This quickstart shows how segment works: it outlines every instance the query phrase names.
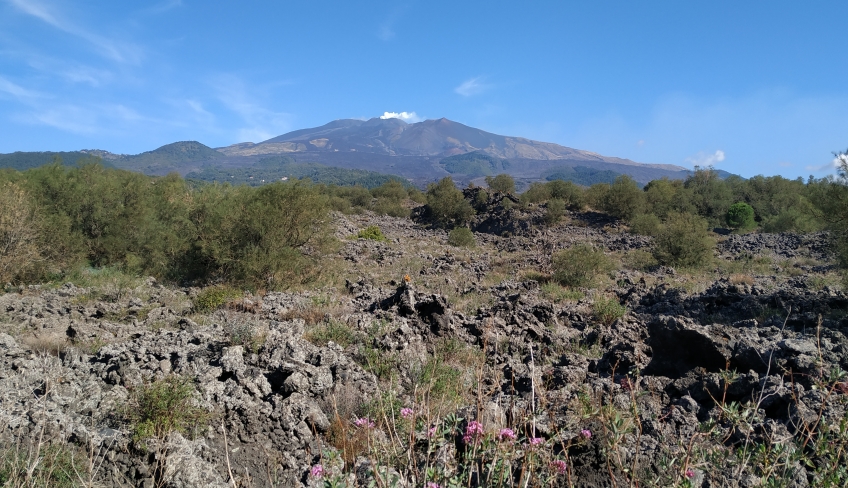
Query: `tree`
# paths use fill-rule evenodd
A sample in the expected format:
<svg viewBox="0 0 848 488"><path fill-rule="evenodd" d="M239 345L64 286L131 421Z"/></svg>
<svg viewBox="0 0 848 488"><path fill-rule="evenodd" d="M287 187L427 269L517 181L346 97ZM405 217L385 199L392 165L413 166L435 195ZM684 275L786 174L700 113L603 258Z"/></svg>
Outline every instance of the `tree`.
<svg viewBox="0 0 848 488"><path fill-rule="evenodd" d="M729 207L726 217L727 224L732 228L742 231L752 229L757 226L754 217L754 209L746 203L742 202L738 202Z"/></svg>
<svg viewBox="0 0 848 488"><path fill-rule="evenodd" d="M466 223L474 213L474 209L465 199L462 192L456 187L451 177L445 177L437 183L428 185L427 196L427 205L432 216L436 223L443 226L450 227Z"/></svg>
<svg viewBox="0 0 848 488"><path fill-rule="evenodd" d="M26 276L28 272L33 271L43 258L39 239L39 225L32 205L25 191L14 183L8 182L0 185L0 284L4 284Z"/></svg>
<svg viewBox="0 0 848 488"><path fill-rule="evenodd" d="M485 181L489 188L495 191L505 193L516 193L514 178L507 174L500 174L494 177L486 176Z"/></svg>
<svg viewBox="0 0 848 488"><path fill-rule="evenodd" d="M709 235L707 221L699 216L687 213L670 213L667 219L654 238L654 246L653 255L660 264L677 266L681 266L697 268L705 265L711 260L715 246L715 240Z"/></svg>
<svg viewBox="0 0 848 488"><path fill-rule="evenodd" d="M629 220L635 215L640 214L644 205L644 192L641 191L637 183L629 175L619 175L606 193L602 202L602 207L604 211L620 219Z"/></svg>

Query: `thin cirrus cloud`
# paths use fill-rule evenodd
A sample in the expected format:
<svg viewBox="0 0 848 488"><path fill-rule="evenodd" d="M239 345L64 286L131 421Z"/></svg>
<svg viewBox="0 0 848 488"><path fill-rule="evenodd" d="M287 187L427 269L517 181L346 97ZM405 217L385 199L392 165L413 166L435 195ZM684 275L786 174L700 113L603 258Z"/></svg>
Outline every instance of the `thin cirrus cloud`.
<svg viewBox="0 0 848 488"><path fill-rule="evenodd" d="M67 19L59 17L55 8L50 8L46 5L36 0L8 0L6 1L19 10L40 20L55 28L85 41L92 45L104 56L114 61L131 64L138 64L141 59L141 49L135 45L116 41L94 34L90 30L79 26Z"/></svg>
<svg viewBox="0 0 848 488"><path fill-rule="evenodd" d="M288 113L275 111L265 108L261 102L256 100L251 94L262 93L261 88L253 87L249 90L245 83L239 77L232 75L221 75L212 80L211 84L216 93L217 99L228 109L240 117L239 127L234 129L234 135L237 139L236 142L261 142L291 130L293 117Z"/></svg>
<svg viewBox="0 0 848 488"><path fill-rule="evenodd" d="M42 94L25 88L1 76L0 77L0 96L5 93L5 94L10 95L17 100L21 102L25 102L44 97Z"/></svg>
<svg viewBox="0 0 848 488"><path fill-rule="evenodd" d="M708 153L700 152L693 156L686 158L684 161L694 166L711 166L726 160L725 152L721 150L717 150L713 153Z"/></svg>
<svg viewBox="0 0 848 488"><path fill-rule="evenodd" d="M468 97L480 94L492 87L492 86L483 82L483 77L475 77L465 81L454 89L455 93L465 97Z"/></svg>

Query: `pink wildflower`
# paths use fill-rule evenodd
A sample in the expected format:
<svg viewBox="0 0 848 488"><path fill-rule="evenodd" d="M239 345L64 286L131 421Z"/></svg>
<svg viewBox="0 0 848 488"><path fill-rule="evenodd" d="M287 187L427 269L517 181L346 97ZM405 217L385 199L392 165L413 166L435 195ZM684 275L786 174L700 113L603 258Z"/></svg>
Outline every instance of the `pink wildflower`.
<svg viewBox="0 0 848 488"><path fill-rule="evenodd" d="M476 442L483 434L483 427L481 423L477 421L472 421L467 425L465 434L463 437L463 441L466 443Z"/></svg>
<svg viewBox="0 0 848 488"><path fill-rule="evenodd" d="M499 431L498 438L501 441L513 441L516 439L516 435L512 429L508 428L504 428Z"/></svg>
<svg viewBox="0 0 848 488"><path fill-rule="evenodd" d="M405 419L409 419L413 416L414 412L412 408L402 408L400 411L400 415Z"/></svg>
<svg viewBox="0 0 848 488"><path fill-rule="evenodd" d="M544 439L539 437L534 437L529 439L529 444L532 446L538 446L544 443Z"/></svg>
<svg viewBox="0 0 848 488"><path fill-rule="evenodd" d="M310 472L312 477L317 478L315 479L320 479L324 476L324 472L325 472L323 467L321 464L317 464L312 467Z"/></svg>
<svg viewBox="0 0 848 488"><path fill-rule="evenodd" d="M427 488L442 488L442 485L439 484L435 482L427 482L426 487Z"/></svg>
<svg viewBox="0 0 848 488"><path fill-rule="evenodd" d="M588 439L592 438L592 434L590 430L588 429L583 429L580 434L583 438Z"/></svg>
<svg viewBox="0 0 848 488"><path fill-rule="evenodd" d="M550 468L556 472L556 473L561 475L567 473L567 466L565 460L555 460L550 463Z"/></svg>
<svg viewBox="0 0 848 488"><path fill-rule="evenodd" d="M373 428L376 426L375 422L366 417L362 417L364 418L359 418L355 419L354 424L354 425L358 427Z"/></svg>
<svg viewBox="0 0 848 488"><path fill-rule="evenodd" d="M436 434L437 430L437 428L438 427L434 426L430 428L429 428L427 432L427 437L432 437Z"/></svg>
<svg viewBox="0 0 848 488"><path fill-rule="evenodd" d="M685 475L686 477L691 479L692 478L695 476L695 471L691 468L687 468Z"/></svg>

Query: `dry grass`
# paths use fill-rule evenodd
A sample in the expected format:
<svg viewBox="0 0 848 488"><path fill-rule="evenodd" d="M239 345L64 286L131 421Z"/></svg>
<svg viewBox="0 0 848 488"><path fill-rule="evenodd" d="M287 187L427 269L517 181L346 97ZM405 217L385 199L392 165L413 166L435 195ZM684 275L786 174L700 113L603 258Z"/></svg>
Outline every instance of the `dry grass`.
<svg viewBox="0 0 848 488"><path fill-rule="evenodd" d="M744 284L749 286L754 284L754 278L747 274L740 274L739 273L730 275L729 280L730 283L735 285Z"/></svg>

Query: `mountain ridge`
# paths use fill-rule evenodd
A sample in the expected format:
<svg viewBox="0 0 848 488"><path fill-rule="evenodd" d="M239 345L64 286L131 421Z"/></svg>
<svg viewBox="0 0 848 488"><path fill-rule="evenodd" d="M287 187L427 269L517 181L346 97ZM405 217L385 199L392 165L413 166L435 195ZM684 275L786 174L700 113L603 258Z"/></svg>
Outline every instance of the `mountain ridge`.
<svg viewBox="0 0 848 488"><path fill-rule="evenodd" d="M685 171L685 167L665 164L639 163L628 159L604 156L597 153L521 137L499 135L471 127L445 118L435 119L409 124L399 119L372 118L368 120L352 119L339 119L317 127L297 130L257 143L240 143L215 149L230 156L243 155L276 154L317 151L321 152L362 151L394 156L414 156L447 157L477 151L481 151L496 158L511 159L594 161L628 165L637 165L673 171Z"/></svg>

